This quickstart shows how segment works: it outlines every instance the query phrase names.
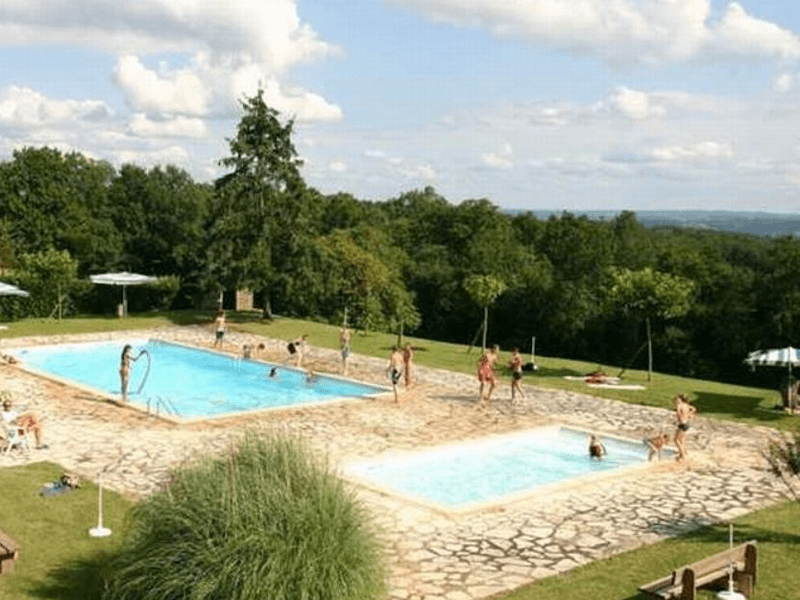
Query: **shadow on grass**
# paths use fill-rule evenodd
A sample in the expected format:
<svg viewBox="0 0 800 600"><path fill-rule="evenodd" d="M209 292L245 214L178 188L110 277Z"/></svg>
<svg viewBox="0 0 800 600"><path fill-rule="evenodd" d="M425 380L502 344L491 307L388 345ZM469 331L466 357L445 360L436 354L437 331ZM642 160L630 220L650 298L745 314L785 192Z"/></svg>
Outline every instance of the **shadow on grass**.
<svg viewBox="0 0 800 600"><path fill-rule="evenodd" d="M769 406L765 406L764 397L752 396L735 396L704 391L695 391L693 404L697 407L699 413L728 415L738 418L754 420L766 423L772 423L793 418L782 411L774 410Z"/></svg>
<svg viewBox="0 0 800 600"><path fill-rule="evenodd" d="M116 558L116 554L112 552L99 552L91 556L75 559L50 571L45 582L31 590L31 596L44 599L59 600L101 600L105 586L105 578L107 574L108 564Z"/></svg>
<svg viewBox="0 0 800 600"><path fill-rule="evenodd" d="M760 544L800 545L800 534L783 531L778 531L757 526L747 523L737 523L734 527L734 544L738 545L751 540L756 540ZM685 543L710 544L720 544L720 552L729 545L729 529L727 523L719 523L712 525L706 525L694 530L676 535L675 539ZM677 528L678 522L671 520L662 520L652 523L650 530L662 534L672 532Z"/></svg>
<svg viewBox="0 0 800 600"><path fill-rule="evenodd" d="M576 369L564 368L551 368L539 366L537 370L532 372L527 372L532 378L541 377L547 377L562 378L568 376L582 377L585 373Z"/></svg>

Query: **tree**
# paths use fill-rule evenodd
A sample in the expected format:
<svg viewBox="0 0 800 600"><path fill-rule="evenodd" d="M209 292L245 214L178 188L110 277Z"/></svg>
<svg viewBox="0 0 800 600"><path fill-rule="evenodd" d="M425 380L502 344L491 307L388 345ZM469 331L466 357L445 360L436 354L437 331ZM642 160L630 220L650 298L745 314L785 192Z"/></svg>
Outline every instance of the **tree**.
<svg viewBox="0 0 800 600"><path fill-rule="evenodd" d="M77 274L78 264L66 250L60 251L50 249L40 253L20 255L19 268L16 275L20 283L30 294L30 311L35 316L52 318L55 314L60 321L65 312L71 308L79 295L86 292L91 285L86 281L79 279Z"/></svg>
<svg viewBox="0 0 800 600"><path fill-rule="evenodd" d="M271 297L277 278L307 239L310 230L306 208L307 198L304 182L298 170L302 164L292 142L293 120L281 125L278 112L265 104L263 90L259 89L256 95L241 102L243 113L237 128L236 136L228 140L231 154L220 160L220 164L233 170L216 181L216 205L211 217L210 273L223 287L236 289L242 287L264 291L265 316L270 315Z"/></svg>
<svg viewBox="0 0 800 600"><path fill-rule="evenodd" d="M465 289L472 299L484 309L482 348L485 352L488 326L488 307L506 290L506 284L501 280L491 275L473 275L466 278L463 284Z"/></svg>
<svg viewBox="0 0 800 600"><path fill-rule="evenodd" d="M651 319L658 318L669 319L685 315L691 308L694 286L690 280L653 270L649 267L636 271L614 267L609 270L610 285L606 292L608 305L636 318L644 318L646 324L648 352L648 382L652 377L652 350Z"/></svg>

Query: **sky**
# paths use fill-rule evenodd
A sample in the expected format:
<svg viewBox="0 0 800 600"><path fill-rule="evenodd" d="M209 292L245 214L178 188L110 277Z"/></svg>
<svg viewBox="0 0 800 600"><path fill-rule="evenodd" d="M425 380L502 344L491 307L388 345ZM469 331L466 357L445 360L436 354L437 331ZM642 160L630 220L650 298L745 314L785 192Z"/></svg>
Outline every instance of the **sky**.
<svg viewBox="0 0 800 600"><path fill-rule="evenodd" d="M534 210L720 210L800 213L800 12L790 0L320 0L3 0L0 10L0 160L8 160L17 148L49 146L122 165L177 165L200 181L212 181L226 172L220 166L241 115L240 101L262 88L268 104L294 123L294 139L307 183L326 195L343 191L365 200L383 200L429 186L453 203L484 197L502 208Z"/></svg>

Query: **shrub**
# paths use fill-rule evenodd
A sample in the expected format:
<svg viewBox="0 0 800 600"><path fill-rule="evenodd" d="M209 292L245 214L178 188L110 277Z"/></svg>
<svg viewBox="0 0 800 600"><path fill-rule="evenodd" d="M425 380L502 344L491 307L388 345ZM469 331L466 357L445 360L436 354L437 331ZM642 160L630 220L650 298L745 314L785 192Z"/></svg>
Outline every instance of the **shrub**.
<svg viewBox="0 0 800 600"><path fill-rule="evenodd" d="M108 600L236 600L240 599L309 600L364 600L379 597L385 590L385 574L382 555L370 518L364 508L324 464L317 462L304 444L294 439L262 438L248 432L237 449L224 458L211 459L177 470L166 490L155 493L133 509L130 527L119 554L111 564L104 597Z"/></svg>

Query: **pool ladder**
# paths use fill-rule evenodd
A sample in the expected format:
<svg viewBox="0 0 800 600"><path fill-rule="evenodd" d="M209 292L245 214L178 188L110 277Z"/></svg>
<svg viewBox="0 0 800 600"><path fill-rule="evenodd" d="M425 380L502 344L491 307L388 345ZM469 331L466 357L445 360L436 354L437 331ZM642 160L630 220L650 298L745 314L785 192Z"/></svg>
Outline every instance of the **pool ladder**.
<svg viewBox="0 0 800 600"><path fill-rule="evenodd" d="M155 410L155 416L160 416L162 409L165 414L169 414L177 417L181 417L173 402L168 398L163 398L160 396L149 397L147 401L147 412L148 416L152 415ZM153 406L151 410L151 402Z"/></svg>

